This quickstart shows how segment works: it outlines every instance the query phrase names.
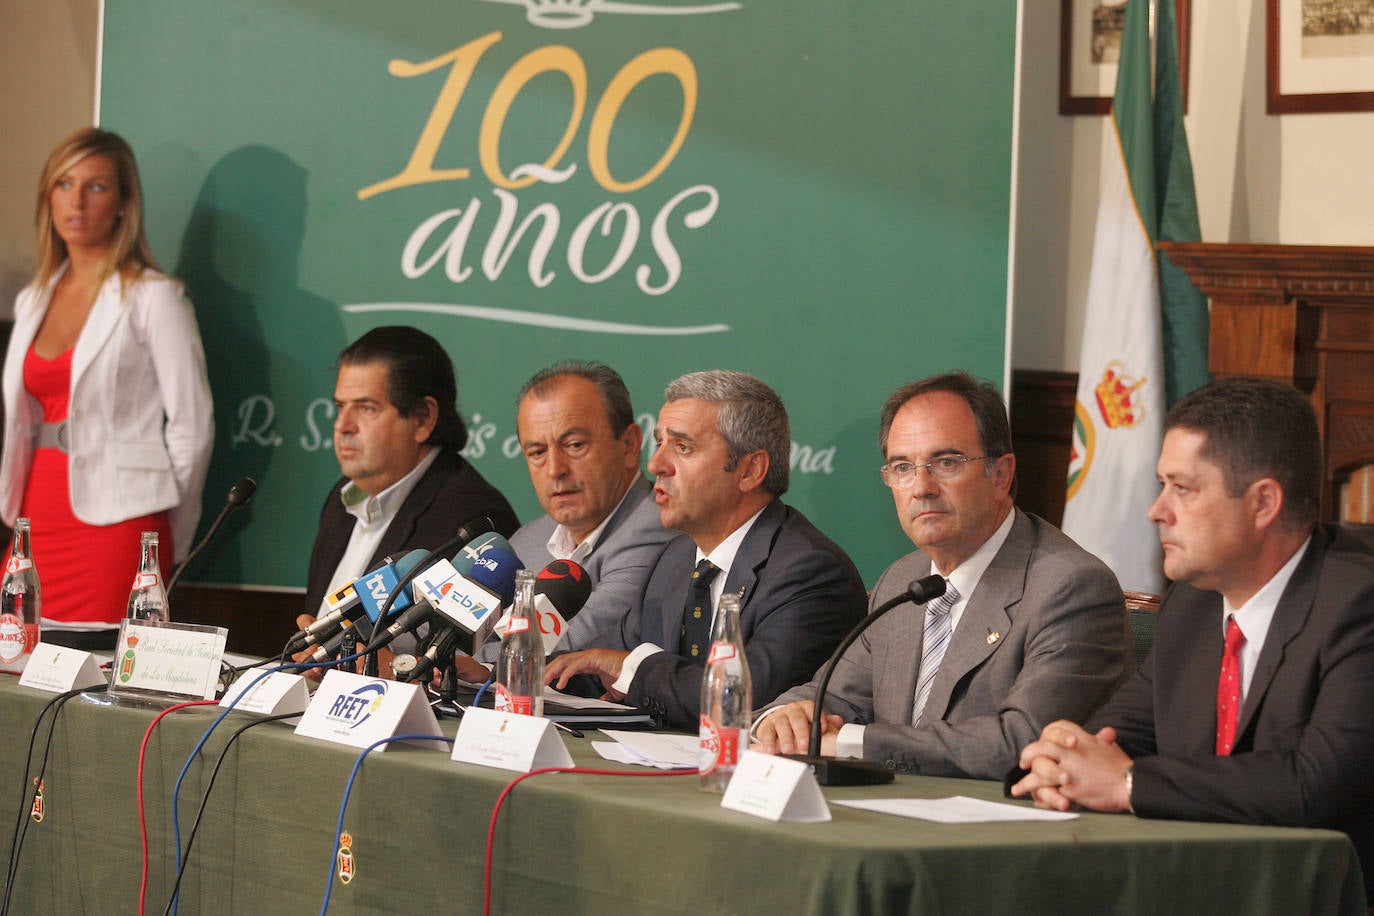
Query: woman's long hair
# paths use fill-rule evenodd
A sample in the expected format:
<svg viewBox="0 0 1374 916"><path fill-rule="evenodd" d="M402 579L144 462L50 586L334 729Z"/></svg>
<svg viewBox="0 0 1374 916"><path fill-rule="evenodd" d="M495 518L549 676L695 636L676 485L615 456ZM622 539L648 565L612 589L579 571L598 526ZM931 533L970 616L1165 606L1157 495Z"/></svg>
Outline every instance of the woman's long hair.
<svg viewBox="0 0 1374 916"><path fill-rule="evenodd" d="M115 166L122 203L122 210L106 253L97 266L96 283L98 287L118 271L126 286L136 280L145 268L157 269L143 229L143 197L135 158L129 144L117 134L89 126L79 130L61 142L50 154L39 181L35 216L38 256L34 284L41 287L50 280L68 257L67 245L56 231L51 212L51 193L63 175L81 161L93 155L105 155Z"/></svg>

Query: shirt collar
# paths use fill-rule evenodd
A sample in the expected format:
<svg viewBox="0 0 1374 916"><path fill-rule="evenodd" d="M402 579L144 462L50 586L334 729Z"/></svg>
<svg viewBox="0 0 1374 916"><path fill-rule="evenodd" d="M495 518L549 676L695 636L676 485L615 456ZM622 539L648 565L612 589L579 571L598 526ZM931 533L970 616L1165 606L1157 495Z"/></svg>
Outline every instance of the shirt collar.
<svg viewBox="0 0 1374 916"><path fill-rule="evenodd" d="M721 570L715 579L722 587L729 573L742 542L768 505L766 505L738 527L708 554L697 548L696 555L697 562L705 558Z"/></svg>
<svg viewBox="0 0 1374 916"><path fill-rule="evenodd" d="M395 483L375 496L368 494L350 480L341 490L340 497L346 512L365 525L373 525L383 520L389 524L421 478L437 458L440 448L430 447L427 453L415 467Z"/></svg>
<svg viewBox="0 0 1374 916"><path fill-rule="evenodd" d="M951 583L961 596L960 605L967 603L988 567L1008 537L1017 512L1013 506L1004 520L989 538L967 559L952 571L946 578Z"/></svg>
<svg viewBox="0 0 1374 916"><path fill-rule="evenodd" d="M1306 541L1272 577L1248 600L1241 606L1234 608L1223 595L1223 612L1221 620L1224 635L1227 617L1234 615L1247 644L1259 645L1263 643L1279 601L1294 573L1298 564L1307 551L1312 539L1310 534Z"/></svg>
<svg viewBox="0 0 1374 916"><path fill-rule="evenodd" d="M546 545L549 554L555 559L569 560L580 563L592 552L610 520L617 514L634 485L633 479L615 506L601 521L580 543L575 543L571 532L566 526L560 523L556 525Z"/></svg>

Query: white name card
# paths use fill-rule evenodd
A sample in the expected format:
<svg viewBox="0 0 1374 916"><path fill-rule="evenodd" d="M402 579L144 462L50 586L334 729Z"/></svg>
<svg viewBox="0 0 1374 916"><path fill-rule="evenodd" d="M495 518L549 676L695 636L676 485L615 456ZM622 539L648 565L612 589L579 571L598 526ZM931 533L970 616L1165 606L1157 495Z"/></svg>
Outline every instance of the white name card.
<svg viewBox="0 0 1374 916"><path fill-rule="evenodd" d="M248 670L232 685L220 702L219 706L262 715L273 716L304 712L310 702L310 694L305 678L298 674L271 670L274 666L260 666Z"/></svg>
<svg viewBox="0 0 1374 916"><path fill-rule="evenodd" d="M296 734L354 747L364 748L384 739L404 734L440 735L436 718L419 685L379 679L332 669L326 674L295 730ZM440 740L408 739L408 743L432 749L447 750L447 741ZM378 749L384 751L391 746L387 743Z"/></svg>
<svg viewBox="0 0 1374 916"><path fill-rule="evenodd" d="M452 760L522 772L545 767L572 767L574 762L551 721L544 718L484 709L473 706L464 711L451 756Z"/></svg>
<svg viewBox="0 0 1374 916"><path fill-rule="evenodd" d="M89 652L63 647L40 642L36 645L24 672L18 681L19 685L56 693L87 689L104 683L106 679L100 670L98 660Z"/></svg>
<svg viewBox="0 0 1374 916"><path fill-rule="evenodd" d="M159 695L170 698L212 699L216 692L227 633L226 628L168 622L126 620L122 624L112 666L109 684L111 693L123 692Z"/></svg>
<svg viewBox="0 0 1374 916"><path fill-rule="evenodd" d="M810 768L802 762L746 750L742 755L721 802L722 807L770 820L803 823L818 823L832 820L829 808Z"/></svg>

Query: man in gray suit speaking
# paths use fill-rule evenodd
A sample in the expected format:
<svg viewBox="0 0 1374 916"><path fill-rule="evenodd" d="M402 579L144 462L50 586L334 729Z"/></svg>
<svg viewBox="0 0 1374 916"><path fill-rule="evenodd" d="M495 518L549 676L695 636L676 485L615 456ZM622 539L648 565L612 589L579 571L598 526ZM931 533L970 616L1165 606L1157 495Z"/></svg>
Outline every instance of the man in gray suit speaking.
<svg viewBox="0 0 1374 916"><path fill-rule="evenodd" d="M994 386L957 371L905 385L886 400L880 422L881 475L892 491L900 524L919 549L894 562L877 582L869 607L876 607L904 591L912 580L937 572L948 580L946 593L923 608L909 603L891 610L848 649L836 669L826 701L821 753L881 760L896 771L1000 779L1015 761L1020 748L1051 720L1092 712L1133 668L1127 622L1119 583L1107 568L1044 520L1014 508L1015 464L1005 407ZM757 725L758 748L768 752L805 753L813 713L814 683L785 692Z"/></svg>
<svg viewBox="0 0 1374 916"><path fill-rule="evenodd" d="M617 371L597 362L563 361L537 373L522 387L518 400L517 431L535 492L546 514L522 526L510 540L524 566L538 570L557 558L581 564L593 584L592 595L570 623L562 647L568 651L587 648L602 631L617 625L638 594L661 547L677 533L662 526L649 482L639 468L643 435L634 418L629 391ZM495 660L495 643L484 654Z"/></svg>

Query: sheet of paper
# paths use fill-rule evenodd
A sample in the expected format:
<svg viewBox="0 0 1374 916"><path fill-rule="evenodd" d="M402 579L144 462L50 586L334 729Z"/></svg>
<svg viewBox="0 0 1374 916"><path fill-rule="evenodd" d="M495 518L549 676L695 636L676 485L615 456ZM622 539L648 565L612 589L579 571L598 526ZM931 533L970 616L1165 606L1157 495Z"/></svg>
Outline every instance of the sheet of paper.
<svg viewBox="0 0 1374 916"><path fill-rule="evenodd" d="M700 741L696 736L677 734L661 734L657 733L602 729L602 733L618 742L630 756L639 759L625 761L642 765L668 769L681 768L697 769L699 759Z"/></svg>
<svg viewBox="0 0 1374 916"><path fill-rule="evenodd" d="M1024 805L1005 804L959 796L939 799L892 798L836 801L831 803L883 813L943 823L975 823L1009 821L1059 821L1076 819L1079 814L1044 810Z"/></svg>
<svg viewBox="0 0 1374 916"><path fill-rule="evenodd" d="M600 710L633 711L634 707L607 701L570 695L545 687L544 697L546 701L553 701L567 708L587 710Z"/></svg>
<svg viewBox="0 0 1374 916"><path fill-rule="evenodd" d="M661 769L675 769L673 765L667 763L648 761L631 751L623 745L613 741L598 741L594 740L590 742L591 746L602 758L610 761L639 766L650 766Z"/></svg>

